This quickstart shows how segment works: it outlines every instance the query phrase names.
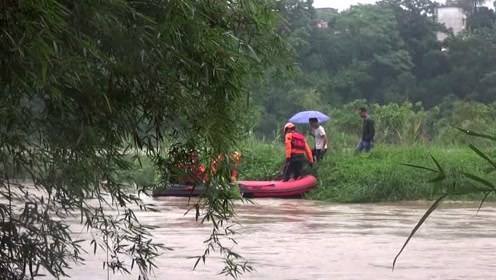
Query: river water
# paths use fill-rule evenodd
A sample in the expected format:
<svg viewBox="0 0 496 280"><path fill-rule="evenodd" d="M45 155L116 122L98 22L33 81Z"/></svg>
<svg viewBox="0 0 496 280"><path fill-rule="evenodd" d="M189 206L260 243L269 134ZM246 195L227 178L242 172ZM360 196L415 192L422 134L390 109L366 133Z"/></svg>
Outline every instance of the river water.
<svg viewBox="0 0 496 280"><path fill-rule="evenodd" d="M395 270L391 269L394 256L417 221L428 207L426 203L366 204L333 204L304 200L257 199L253 204L240 204L236 207L240 224L237 228L236 238L239 243L235 248L255 266L255 271L244 275L243 279L434 279L496 279L496 204L489 204L476 216L477 204L448 203L434 213L407 247L400 259ZM193 214L184 215L187 208L187 199L177 198L161 198L154 201L161 211L157 213L140 213L143 223L159 226L154 231L155 239L174 249L163 254L157 261L159 268L151 279L227 279L217 274L223 267L220 258L214 254L207 261L206 265L200 264L196 271L191 271L196 259L189 258L203 253L203 241L209 236L210 226L195 223ZM70 273L73 279L107 279L107 273L102 270L102 256L87 256L86 265L76 266ZM109 279L138 279L134 277L111 274Z"/></svg>

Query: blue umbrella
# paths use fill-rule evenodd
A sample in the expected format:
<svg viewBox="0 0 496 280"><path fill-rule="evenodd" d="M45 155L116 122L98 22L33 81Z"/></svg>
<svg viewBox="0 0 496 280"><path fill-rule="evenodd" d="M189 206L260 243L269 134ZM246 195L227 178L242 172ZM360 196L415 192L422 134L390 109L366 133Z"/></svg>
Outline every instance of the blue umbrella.
<svg viewBox="0 0 496 280"><path fill-rule="evenodd" d="M303 111L296 114L289 119L290 122L298 124L304 124L309 122L309 119L314 118L318 119L319 123L323 123L329 120L331 118L330 117L318 111Z"/></svg>

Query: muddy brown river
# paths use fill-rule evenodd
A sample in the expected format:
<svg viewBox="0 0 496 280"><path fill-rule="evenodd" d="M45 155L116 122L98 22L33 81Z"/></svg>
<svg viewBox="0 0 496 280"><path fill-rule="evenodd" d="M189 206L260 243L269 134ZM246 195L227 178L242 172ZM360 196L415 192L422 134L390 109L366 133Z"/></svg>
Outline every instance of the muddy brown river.
<svg viewBox="0 0 496 280"><path fill-rule="evenodd" d="M496 279L496 204L489 204L476 216L477 203L446 203L429 218L400 258L396 269L392 271L392 260L412 228L428 206L424 203L372 204L333 204L304 200L257 199L253 204L239 204L237 208L239 225L236 238L239 243L235 248L254 266L255 271L244 275L242 279L441 279ZM161 211L157 213L138 213L144 223L159 226L153 231L155 238L175 250L165 252L157 261L159 268L150 279L230 279L218 274L223 267L219 255L212 255L205 265L200 264L196 271L191 270L196 260L190 257L202 254L204 247L203 241L209 236L210 227L196 223L192 214L184 215L188 200L180 198L165 198L155 200ZM103 256L87 256L86 264L77 266L70 272L72 280L107 279L107 272L102 270ZM137 277L111 273L110 279L137 279Z"/></svg>

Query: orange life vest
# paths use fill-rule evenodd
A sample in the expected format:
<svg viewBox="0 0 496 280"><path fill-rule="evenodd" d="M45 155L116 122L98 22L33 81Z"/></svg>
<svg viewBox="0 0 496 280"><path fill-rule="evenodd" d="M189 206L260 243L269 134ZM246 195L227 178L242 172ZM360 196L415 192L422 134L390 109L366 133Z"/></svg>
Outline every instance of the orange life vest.
<svg viewBox="0 0 496 280"><path fill-rule="evenodd" d="M303 135L297 132L293 132L292 135L291 142L291 146L292 154L300 154L305 153L306 141Z"/></svg>
<svg viewBox="0 0 496 280"><path fill-rule="evenodd" d="M285 135L286 159L287 159L293 156L294 155L299 155L304 154L309 162L313 164L313 157L312 152L307 143L304 136L300 133L296 132L290 132Z"/></svg>
<svg viewBox="0 0 496 280"><path fill-rule="evenodd" d="M176 169L177 168L182 171L182 173L177 179L178 183L189 183L191 184L200 182L204 181L206 173L206 169L204 165L200 163L180 163L176 165Z"/></svg>
<svg viewBox="0 0 496 280"><path fill-rule="evenodd" d="M241 159L241 153L237 152L233 152L229 154L230 163L231 175L231 181L233 182L237 181L238 175L238 170ZM219 155L217 158L212 161L211 166L211 173L214 174L217 172L220 165L224 163L225 157L224 159L224 155Z"/></svg>

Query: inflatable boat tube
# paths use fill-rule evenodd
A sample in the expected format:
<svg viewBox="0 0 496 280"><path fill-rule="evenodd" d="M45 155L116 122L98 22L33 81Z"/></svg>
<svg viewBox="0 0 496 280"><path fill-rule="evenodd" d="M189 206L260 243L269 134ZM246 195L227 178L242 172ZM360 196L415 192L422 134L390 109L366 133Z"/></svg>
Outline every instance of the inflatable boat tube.
<svg viewBox="0 0 496 280"><path fill-rule="evenodd" d="M290 180L286 182L282 181L239 181L238 184L240 189L240 193L245 197L250 198L273 197L274 198L289 198L300 197L305 193L317 185L317 180L313 175L309 175L296 180ZM164 190L160 190L153 193L153 197L165 196L188 197L201 195L205 189L205 187L201 186L182 185L178 184L172 184Z"/></svg>
<svg viewBox="0 0 496 280"><path fill-rule="evenodd" d="M296 180L290 180L286 182L282 181L240 181L238 182L240 190L244 197L251 197L255 198L260 197L269 197L282 198L301 197L305 193L317 185L317 180L313 175L309 175Z"/></svg>

